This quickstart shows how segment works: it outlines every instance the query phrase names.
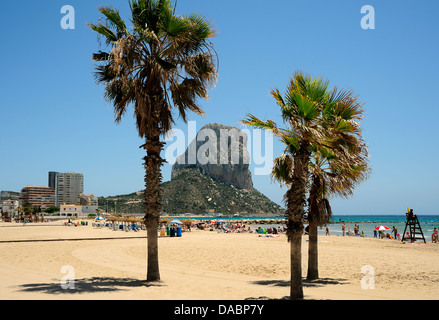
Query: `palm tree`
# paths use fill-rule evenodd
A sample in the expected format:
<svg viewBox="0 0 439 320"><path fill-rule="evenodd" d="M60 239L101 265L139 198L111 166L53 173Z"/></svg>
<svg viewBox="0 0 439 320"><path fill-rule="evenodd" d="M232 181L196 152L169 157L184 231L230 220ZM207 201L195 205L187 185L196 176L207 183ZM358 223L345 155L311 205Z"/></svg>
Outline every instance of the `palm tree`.
<svg viewBox="0 0 439 320"><path fill-rule="evenodd" d="M310 165L311 176L309 180L311 184L308 201L309 242L308 255L308 269L307 280L313 280L318 279L318 236L317 227L328 223L332 215L329 197L333 195L337 195L345 198L352 194L357 185L367 179L370 172L368 164L368 153L366 145L361 135L361 128L360 123L364 112L362 104L358 102L358 96L354 96L352 91L334 89L322 115L322 120L327 131L327 136L322 144L313 148L313 161Z"/></svg>
<svg viewBox="0 0 439 320"><path fill-rule="evenodd" d="M310 188L308 202L309 239L308 246L308 263L307 280L315 280L319 278L318 267L318 226L323 226L330 222L332 215L332 211L329 200L332 195L337 195L345 198L352 194L355 187L361 182L367 179L370 169L367 163L367 148L361 147L357 149L357 157L354 157L356 163L353 165L342 170L337 169L337 163L338 159L328 153L324 156L319 153L314 153L314 160L310 165Z"/></svg>
<svg viewBox="0 0 439 320"><path fill-rule="evenodd" d="M281 110L282 117L288 128L279 128L273 120L263 121L252 115L242 122L257 128L269 130L281 140L286 146L284 154L275 159L272 174L273 179L289 186L284 198L287 208L286 213L288 221L288 228L287 235L290 242L291 277L290 299L303 299L301 260L301 242L303 231L303 221L305 213L306 195L309 186L310 166L313 154L319 153L337 160L334 170L344 172L359 165L358 161L363 158L360 150L365 147L358 135L360 129L356 121L361 118L362 110L352 93L347 91L328 90L328 82L318 78L314 79L297 71L291 79L284 98L277 89L271 92ZM322 185L323 181L315 178L312 190L313 198L317 194L323 193ZM321 212L323 208L329 209L328 202L320 197L311 200ZM337 188L335 181L330 187Z"/></svg>
<svg viewBox="0 0 439 320"><path fill-rule="evenodd" d="M144 193L145 209L145 224L147 228L147 245L148 249L147 268L147 281L160 280L158 257L158 229L160 212L162 208L161 168L165 160L160 157L165 143L161 140L171 128L174 122L173 108L186 123L188 110L200 115L204 114L199 105L198 98L208 99L207 89L215 83L217 72L216 55L210 40L214 35L213 27L199 14L192 14L183 17L175 14L175 9L169 0L130 0L132 26L128 27L117 10L110 7L102 7L98 10L104 15L104 23L89 24L89 27L105 40L108 50L93 54L93 60L98 62L95 75L96 81L105 85L105 97L114 107L115 121L119 122L132 104L139 136L145 143L139 147L147 150L144 158L145 176L145 189Z"/></svg>
<svg viewBox="0 0 439 320"><path fill-rule="evenodd" d="M324 103L328 98L328 83L320 78L315 79L297 71L291 79L284 98L278 89L270 91L280 108L283 120L288 125L287 129L279 128L273 120L263 121L250 114L242 123L258 128L269 130L275 135L279 137L286 146L286 154L276 159L272 176L288 186L284 199L286 203L287 229L287 235L290 246L291 280L290 293L290 299L303 299L301 253L303 226L305 212L307 185L309 173L308 168L311 157L311 146L319 145L326 131L319 119L323 111Z"/></svg>

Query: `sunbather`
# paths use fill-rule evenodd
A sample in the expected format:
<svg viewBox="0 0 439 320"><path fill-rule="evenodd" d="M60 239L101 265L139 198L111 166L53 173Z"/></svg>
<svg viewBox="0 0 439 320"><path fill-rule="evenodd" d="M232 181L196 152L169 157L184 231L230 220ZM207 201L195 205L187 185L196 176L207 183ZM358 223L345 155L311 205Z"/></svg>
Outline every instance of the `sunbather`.
<svg viewBox="0 0 439 320"><path fill-rule="evenodd" d="M439 240L439 236L437 228L435 226L432 236L432 241L433 243L437 243Z"/></svg>

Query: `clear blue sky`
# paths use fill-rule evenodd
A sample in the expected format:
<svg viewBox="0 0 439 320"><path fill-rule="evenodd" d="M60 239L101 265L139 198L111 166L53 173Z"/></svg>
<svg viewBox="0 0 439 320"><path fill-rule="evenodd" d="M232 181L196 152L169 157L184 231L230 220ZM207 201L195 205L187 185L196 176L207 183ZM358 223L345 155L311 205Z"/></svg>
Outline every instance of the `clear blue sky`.
<svg viewBox="0 0 439 320"><path fill-rule="evenodd" d="M439 153L438 143L439 89L439 18L439 1L313 0L302 1L290 0L253 1L241 0L178 0L177 13L199 12L212 22L219 34L213 41L220 60L219 77L216 87L210 91L210 100L202 103L207 115L203 118L193 115L189 120L197 120L197 129L212 121L234 126L250 112L262 118L278 120L279 111L268 92L275 87L284 90L291 75L297 70L328 79L333 86L353 89L365 104L366 114L363 133L369 147L373 172L369 180L361 185L350 199L332 199L334 214L400 214L409 206L420 214L438 214L439 171L435 169ZM85 175L85 192L101 196L131 193L143 188L142 152L132 116L127 115L119 125L114 124L111 106L103 100L103 87L94 83L91 55L100 48L95 34L85 25L98 19L98 6L113 5L128 19L128 0L65 0L27 1L3 2L0 14L2 34L0 55L2 63L0 78L1 85L0 140L0 190L20 191L26 185L47 185L48 171L79 172ZM255 187L280 204L285 190L272 183L269 176L254 176ZM372 5L375 10L375 30L363 30L360 25L362 5ZM75 30L63 30L59 24L63 16L60 11L63 5L72 5L75 10ZM170 179L170 166L166 165L163 172L165 181ZM275 155L281 153L281 146L276 142ZM179 121L175 127L185 130L185 125Z"/></svg>

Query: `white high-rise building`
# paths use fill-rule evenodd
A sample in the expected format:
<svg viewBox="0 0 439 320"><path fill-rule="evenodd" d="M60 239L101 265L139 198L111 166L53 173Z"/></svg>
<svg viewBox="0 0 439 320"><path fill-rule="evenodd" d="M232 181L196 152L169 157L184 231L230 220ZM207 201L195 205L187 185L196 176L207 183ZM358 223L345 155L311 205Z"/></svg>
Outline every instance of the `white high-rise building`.
<svg viewBox="0 0 439 320"><path fill-rule="evenodd" d="M83 193L84 185L84 179L83 174L79 173L65 172L67 173L53 172L49 172L49 187L55 189L56 206L60 207L59 206L63 204L72 205L75 203L75 199L79 196L78 195Z"/></svg>

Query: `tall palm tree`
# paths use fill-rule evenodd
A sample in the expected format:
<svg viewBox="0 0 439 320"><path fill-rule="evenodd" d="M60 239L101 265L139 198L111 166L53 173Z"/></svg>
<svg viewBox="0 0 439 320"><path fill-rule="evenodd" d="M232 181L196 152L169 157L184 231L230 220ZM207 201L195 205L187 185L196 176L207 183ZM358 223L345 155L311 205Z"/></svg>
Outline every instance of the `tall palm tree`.
<svg viewBox="0 0 439 320"><path fill-rule="evenodd" d="M297 71L292 78L284 96L277 89L271 92L281 110L282 117L288 128L279 128L273 120L263 121L252 115L242 122L255 127L269 130L281 140L286 146L284 154L275 159L271 176L276 180L287 185L288 189L284 197L287 208L288 229L287 233L290 244L291 276L290 299L303 299L301 259L301 243L306 202L306 194L309 188L310 168L312 157L317 151L326 157L337 159L335 171L347 172L354 167L359 165L358 161L362 158L361 152L363 145L358 136L360 129L356 121L362 114L361 106L356 101L351 92L328 89L328 82L318 78L313 78ZM319 197L312 199L314 213L316 204L320 212L324 208L329 210L328 201ZM324 180L313 179L312 196L322 193ZM334 180L330 186L336 190L337 185ZM320 216L310 217L315 220Z"/></svg>
<svg viewBox="0 0 439 320"><path fill-rule="evenodd" d="M105 97L114 107L115 121L119 122L132 104L139 136L145 143L139 147L147 150L144 158L145 176L145 190L144 194L145 208L145 223L147 227L147 245L148 249L147 268L147 281L160 280L158 257L158 234L159 218L162 207L161 168L165 160L160 157L164 146L162 139L171 128L174 122L173 108L186 123L188 110L200 115L203 114L197 98L208 98L208 88L215 83L217 73L216 54L210 41L214 34L212 26L201 16L195 13L187 16L175 15L175 9L169 0L130 0L132 26L128 26L117 10L110 7L103 7L99 9L105 20L88 26L105 40L107 51L100 51L93 55L93 60L98 62L95 75L96 81L105 85Z"/></svg>
<svg viewBox="0 0 439 320"><path fill-rule="evenodd" d="M310 165L310 189L308 203L309 240L308 257L308 269L307 280L314 280L318 278L318 236L317 227L328 223L332 214L329 198L333 195L344 197L350 196L357 185L367 179L370 172L368 164L368 151L361 134L361 123L364 111L362 105L352 91L343 90L339 91L335 88L331 93L331 97L327 102L322 115L323 126L327 129L326 137L320 146L315 145L313 149L313 160Z"/></svg>
<svg viewBox="0 0 439 320"><path fill-rule="evenodd" d="M320 78L313 78L297 71L291 79L284 98L278 89L272 90L271 93L280 107L282 117L288 128L279 128L275 122L271 120L263 121L252 115L248 116L242 123L255 127L269 130L275 135L279 137L286 146L286 154L276 159L272 176L289 186L284 198L286 203L287 229L287 234L290 245L291 278L290 299L303 299L301 254L303 227L303 221L305 212L307 185L309 173L308 169L313 145L320 145L325 133L325 129L319 119L323 111L324 103L329 98L328 83Z"/></svg>

